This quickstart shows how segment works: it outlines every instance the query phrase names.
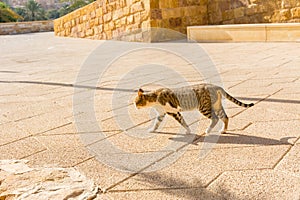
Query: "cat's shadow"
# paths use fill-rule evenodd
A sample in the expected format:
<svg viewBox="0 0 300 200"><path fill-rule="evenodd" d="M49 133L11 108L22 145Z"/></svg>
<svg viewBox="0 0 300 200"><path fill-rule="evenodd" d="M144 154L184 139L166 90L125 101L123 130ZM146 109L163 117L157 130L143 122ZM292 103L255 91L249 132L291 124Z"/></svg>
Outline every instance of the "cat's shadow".
<svg viewBox="0 0 300 200"><path fill-rule="evenodd" d="M224 133L226 134L204 134L200 135L194 134L184 134L168 132L157 132L157 135L158 134L176 135L180 137L173 137L168 139L178 142L189 143L194 145L198 145L200 143L204 142L209 143L230 144L236 144L257 145L261 145L265 146L272 145L289 145L293 144L288 141L291 139L296 138L298 137L284 137L279 140L274 139L244 134L235 133L229 132Z"/></svg>

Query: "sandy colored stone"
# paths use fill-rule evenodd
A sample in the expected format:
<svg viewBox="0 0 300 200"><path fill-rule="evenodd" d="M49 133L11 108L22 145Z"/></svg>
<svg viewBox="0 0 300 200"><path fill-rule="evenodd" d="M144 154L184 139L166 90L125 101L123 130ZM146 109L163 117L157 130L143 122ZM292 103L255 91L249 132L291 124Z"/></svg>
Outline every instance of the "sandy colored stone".
<svg viewBox="0 0 300 200"><path fill-rule="evenodd" d="M67 167L72 167L93 157L93 155L86 148L82 147L62 147L56 150L54 149L47 150L37 153L34 154L25 158L29 160L29 165L33 166L37 166L41 164L48 166Z"/></svg>
<svg viewBox="0 0 300 200"><path fill-rule="evenodd" d="M1 155L0 153L0 158L3 159L22 159L40 152L42 152L46 150L46 147L42 145L39 141L32 137L28 137L30 138L25 138L21 140L18 140L14 142L1 146L0 147Z"/></svg>
<svg viewBox="0 0 300 200"><path fill-rule="evenodd" d="M220 175L220 173L224 171L258 169L271 168L280 158L288 148L288 146L245 147L243 148L203 149L200 144L197 150L189 150L171 165L161 170L149 173L142 173L116 186L113 190L135 190L148 189L192 187L204 187ZM205 156L204 158L199 158L202 152ZM166 162L170 157L165 160L161 160L160 162Z"/></svg>
<svg viewBox="0 0 300 200"><path fill-rule="evenodd" d="M135 198L149 200L154 198L155 199L164 199L171 200L175 198L176 199L187 199L196 200L200 199L215 200L220 200L223 198L219 195L212 192L211 192L204 188L188 188L186 189L161 189L153 190L135 191L131 191L127 192L123 191L110 193L108 194L110 198L115 199L133 199Z"/></svg>
<svg viewBox="0 0 300 200"><path fill-rule="evenodd" d="M280 199L284 198L293 199L299 199L299 189L300 181L299 177L292 176L288 174L274 170L250 170L248 171L239 171L225 172L212 183L208 188L211 192L212 191L224 196L222 197L228 199L250 199L256 198L259 199Z"/></svg>
<svg viewBox="0 0 300 200"><path fill-rule="evenodd" d="M19 140L23 138L29 137L29 133L17 127L15 124L11 123L7 123L0 125L0 146Z"/></svg>
<svg viewBox="0 0 300 200"><path fill-rule="evenodd" d="M132 174L123 172L101 163L101 160L97 160L96 158L92 158L82 163L78 164L75 168L97 184L103 191L117 183L131 176L131 175Z"/></svg>
<svg viewBox="0 0 300 200"><path fill-rule="evenodd" d="M298 160L300 153L300 145L298 144L297 144L292 147L291 148L285 156L278 164L275 169L276 170L288 173L288 174L293 175L299 177L300 171L300 164Z"/></svg>
<svg viewBox="0 0 300 200"><path fill-rule="evenodd" d="M18 160L1 160L0 163L1 177L5 179L1 179L0 194L0 199L39 199L43 198L54 199L60 199L67 198L82 199L95 198L99 189L95 184L77 171L73 168L31 168L26 165L26 161Z"/></svg>
<svg viewBox="0 0 300 200"><path fill-rule="evenodd" d="M229 126L230 134L221 136L217 141L214 135L208 137L208 144L215 144L211 152L202 160L198 160L201 150L208 150L211 146L203 146L205 137L201 135L209 124L209 120L200 115L194 118L200 119L199 126L193 134L197 133L200 139L192 144L186 142L187 134L178 135L178 124L172 119L168 120L164 129L153 138L140 142L140 139L131 137L115 130L118 125L115 121L114 109L112 108L113 90L95 90L95 107L96 122L92 122L90 118L85 118L80 125L86 125L87 129L78 133L76 117L84 113L73 112L73 93L77 86L73 86L83 63L94 49L104 42L92 40L53 37L53 33L0 36L1 65L0 76L1 81L28 81L39 82L39 84L11 83L0 83L0 123L3 145L6 141L14 143L0 146L1 159L14 159L27 158L31 166L52 166L66 167L75 166L81 172L98 184L101 189L106 190L105 194L98 195L98 199L155 198L173 198L192 199L202 195L207 199L211 198L244 199L267 199L271 197L282 199L299 199L297 195L298 162L298 148L299 144L298 124L299 116L298 109L299 93L297 88L299 81L299 43L227 43L199 44L207 53L217 69L227 91L242 101L257 103L253 108L245 109L226 101L226 110L230 118ZM104 158L121 158L122 164L127 162L135 164L142 160L130 161L130 152L139 153L144 156L151 151L164 158L166 162L172 160L174 151L159 151L166 143L175 141L182 146L186 146L189 150L174 163L161 170L150 173L141 173L134 176L115 169L100 162L101 157L96 157L89 147L93 144L99 144L107 138L114 142L115 146L129 151L118 157L103 151ZM171 67L194 84L209 81L198 76L189 64L176 56L151 49L135 52L128 56L122 57L112 65L97 86L114 89L122 76L135 67L154 62ZM147 116L147 111L136 111L132 105L127 106L134 123L142 122ZM184 83L166 71L155 70L154 77L164 74L177 88ZM93 123L102 123L107 131L104 138L92 127ZM153 69L145 68L138 76L140 81L150 76ZM190 43L163 43L159 45L174 45L177 49ZM136 94L124 92L121 97L127 101ZM34 137L26 138L28 130L34 133L41 133ZM89 91L87 82L80 82L80 86ZM130 82L135 81L135 77L130 77L124 86L128 86ZM86 98L74 104L87 104ZM199 56L199 52L188 52L194 56ZM261 174L264 168L273 171ZM283 143L285 138L294 145ZM156 166L154 156L149 160ZM85 78L95 78L95 75L90 75ZM281 89L276 94L272 95L276 89ZM142 85L138 82L134 90ZM87 136L86 140L82 142L82 136ZM219 180L225 183L219 187ZM6 178L1 171L0 176ZM267 97L264 101L257 102ZM208 190L203 188L208 185ZM24 51L30 47L30 51Z"/></svg>

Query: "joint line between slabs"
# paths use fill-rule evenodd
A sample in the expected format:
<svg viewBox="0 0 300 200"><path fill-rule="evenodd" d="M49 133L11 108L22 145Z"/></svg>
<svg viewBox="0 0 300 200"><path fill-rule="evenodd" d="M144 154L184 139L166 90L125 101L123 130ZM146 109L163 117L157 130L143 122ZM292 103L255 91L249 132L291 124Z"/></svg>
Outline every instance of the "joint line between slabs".
<svg viewBox="0 0 300 200"><path fill-rule="evenodd" d="M220 173L208 183L205 185L204 186L206 189L208 187L220 177L224 172L222 172Z"/></svg>
<svg viewBox="0 0 300 200"><path fill-rule="evenodd" d="M162 188L157 188L141 189L131 189L125 190L127 189L121 190L112 190L105 192L108 193L117 193L134 192L147 191L151 191L168 190L176 190L193 189L206 189L203 187L194 187L190 186L192 187L172 187L166 188L168 187Z"/></svg>
<svg viewBox="0 0 300 200"><path fill-rule="evenodd" d="M161 161L174 153L175 152L171 152L167 154L161 158L157 160L152 163L151 163L147 166L132 174L118 182L112 185L105 189L105 191L110 191L110 190L118 185L119 185L124 182L137 175L141 173L148 168L149 168L156 163Z"/></svg>
<svg viewBox="0 0 300 200"><path fill-rule="evenodd" d="M44 152L48 150L47 148L42 149L44 150L40 150L29 155L24 156L19 159L25 159L31 156Z"/></svg>
<svg viewBox="0 0 300 200"><path fill-rule="evenodd" d="M92 159L96 157L94 156L92 156L88 158L77 163L72 165L71 167L75 167L79 165Z"/></svg>
<svg viewBox="0 0 300 200"><path fill-rule="evenodd" d="M253 76L245 80L243 80L240 82L229 87L227 88L230 89L243 83L247 81L251 80L257 76Z"/></svg>
<svg viewBox="0 0 300 200"><path fill-rule="evenodd" d="M284 158L290 151L294 145L295 143L296 145L296 142L297 142L299 138L296 140L297 141L293 144L290 144L287 150L286 151L278 160L272 167L272 169L274 169L275 171L275 169Z"/></svg>

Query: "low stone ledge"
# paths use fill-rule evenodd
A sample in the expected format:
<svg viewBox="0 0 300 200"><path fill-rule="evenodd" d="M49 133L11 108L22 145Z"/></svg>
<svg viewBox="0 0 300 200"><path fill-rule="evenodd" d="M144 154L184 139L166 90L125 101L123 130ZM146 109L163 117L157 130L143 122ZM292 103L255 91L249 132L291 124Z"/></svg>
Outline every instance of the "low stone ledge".
<svg viewBox="0 0 300 200"><path fill-rule="evenodd" d="M53 31L53 21L32 21L30 22L25 22L7 23L0 23L0 35L7 35L20 34L38 32L48 32Z"/></svg>
<svg viewBox="0 0 300 200"><path fill-rule="evenodd" d="M251 24L229 25L224 25L202 26L192 26L187 28L188 38L190 40L201 42L289 42L293 41L300 42L300 23L277 23L273 24Z"/></svg>
<svg viewBox="0 0 300 200"><path fill-rule="evenodd" d="M27 200L52 199L95 199L100 189L98 187L94 182L88 179L82 174L74 168L60 168L40 167L32 168L27 165L25 160L0 160L0 200L18 199Z"/></svg>

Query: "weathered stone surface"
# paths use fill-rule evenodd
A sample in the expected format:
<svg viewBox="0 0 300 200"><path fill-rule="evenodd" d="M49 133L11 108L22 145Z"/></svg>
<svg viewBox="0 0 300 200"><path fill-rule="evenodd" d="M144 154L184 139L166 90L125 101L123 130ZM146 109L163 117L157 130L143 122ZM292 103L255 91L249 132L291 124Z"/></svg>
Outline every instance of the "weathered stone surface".
<svg viewBox="0 0 300 200"><path fill-rule="evenodd" d="M36 32L46 32L53 31L53 21L38 21L34 22L26 22L8 23L0 23L0 35L1 35L20 34Z"/></svg>
<svg viewBox="0 0 300 200"><path fill-rule="evenodd" d="M295 200L299 199L300 192L299 188L300 184L300 178L287 173L281 172L274 170L251 170L247 171L229 171L224 173L209 186L208 189L215 192L223 197L223 199L277 199L275 200L288 199Z"/></svg>
<svg viewBox="0 0 300 200"><path fill-rule="evenodd" d="M20 199L24 200L55 199L91 199L96 198L99 189L92 181L88 179L73 168L31 168L27 166L26 161L22 160L0 160L0 173L1 177L0 192L0 199Z"/></svg>
<svg viewBox="0 0 300 200"><path fill-rule="evenodd" d="M136 147L136 151L147 150L138 147L151 147L153 151L161 145L160 140L171 141L177 138L180 143L194 149L183 155L178 162L152 174L126 174L103 164L88 154L84 145L75 140L77 133L81 136L88 134L88 144L97 142L99 137L98 132L77 132L75 120L72 111L74 88L70 84L75 82L82 63L103 42L97 41L54 37L52 33L40 33L0 37L1 48L1 90L0 101L1 109L0 118L4 120L0 128L0 132L7 129L1 136L11 141L20 140L0 149L1 155L7 151L11 157L1 159L26 159L37 167L46 165L62 167L74 166L106 190L106 194L101 194L99 199L219 199L286 199L299 200L299 137L295 145L280 143L280 139L291 142L296 141L285 137L299 136L300 64L299 54L300 48L299 43L204 43L200 45L214 62L225 87L232 95L245 102L254 102L255 106L249 109L241 108L227 101L225 110L230 115L229 134L221 136L212 152L202 161L198 159L202 142L195 144L188 144L182 140L186 135L174 135L171 128L166 127L164 133L157 133L153 139L146 139L142 143L139 138L125 140L117 135L111 136L118 126L113 119L103 123L103 131L110 130L105 139L112 142L113 138L119 140L118 147L126 151ZM143 49L118 58L100 79L98 86L105 88L115 88L126 72L150 62L169 66L194 84L202 81L188 62L181 57L165 51L155 51L158 44L151 44L155 49ZM110 103L115 90L95 90L96 119L107 119L112 115ZM200 136L209 124L209 120L199 116L201 120L199 131L195 132ZM143 80L152 69L144 66L143 73L129 80L136 78ZM163 43L169 48L181 48L189 43ZM15 137L14 133L25 138L28 132L35 135L36 140ZM191 52L193 56L203 55L197 51ZM142 120L135 115L131 115L134 121ZM170 119L169 127L178 125ZM178 83L174 77L169 77L174 80L174 88ZM116 45L111 45L111 51L116 50ZM0 171L0 179L6 177ZM20 131L27 129L24 136ZM126 97L129 92L122 92ZM86 82L79 84L84 87ZM133 105L128 111L134 110ZM18 82L22 80L30 83ZM246 127L251 122L250 126Z"/></svg>
<svg viewBox="0 0 300 200"><path fill-rule="evenodd" d="M100 39L123 38L124 32L130 33L137 32L132 37L141 41L150 41L154 39L146 36L140 37L142 32L136 30L141 28L145 30L145 26L151 27L171 29L186 34L187 32L186 26L220 24L248 24L259 23L282 22L300 22L300 7L299 2L292 0L281 0L271 1L273 0L259 1L236 0L228 1L212 0L208 1L198 0L166 0L162 1L146 0L129 0L125 2L124 0L112 0L108 2L103 2L97 1L54 21L54 29L56 35L61 36L84 37L94 39ZM104 31L95 31L95 26L105 26ZM84 25L89 24L82 29L76 28L70 29L70 27L75 27ZM111 21L116 25L113 27ZM120 19L127 19L121 22ZM110 22L110 25L105 25Z"/></svg>
<svg viewBox="0 0 300 200"><path fill-rule="evenodd" d="M119 0L113 0L108 2L96 1L88 5L62 17L54 21L54 28L56 36L62 36L81 37L93 39L104 39L121 38L121 36L125 34L125 31L132 31L142 27L142 24L145 25L147 21L150 21L150 17L149 15L150 11L149 0L134 0L129 1ZM82 27L80 28L70 30L70 26L75 27ZM79 20L74 20L74 16L79 17ZM144 40L148 40L147 38Z"/></svg>

